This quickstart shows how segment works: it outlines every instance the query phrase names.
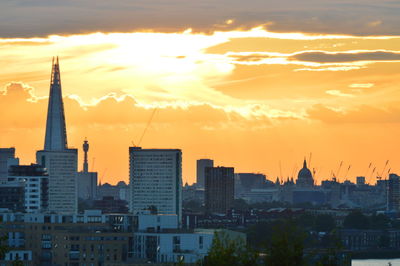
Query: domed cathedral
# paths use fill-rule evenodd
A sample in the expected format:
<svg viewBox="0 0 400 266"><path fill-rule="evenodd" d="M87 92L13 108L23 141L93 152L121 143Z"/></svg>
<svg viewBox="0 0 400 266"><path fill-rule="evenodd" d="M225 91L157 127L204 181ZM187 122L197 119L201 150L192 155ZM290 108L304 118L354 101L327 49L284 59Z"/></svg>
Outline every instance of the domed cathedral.
<svg viewBox="0 0 400 266"><path fill-rule="evenodd" d="M303 167L299 172L296 184L300 187L313 187L314 185L314 180L311 172L307 167L307 163L305 159L304 158Z"/></svg>

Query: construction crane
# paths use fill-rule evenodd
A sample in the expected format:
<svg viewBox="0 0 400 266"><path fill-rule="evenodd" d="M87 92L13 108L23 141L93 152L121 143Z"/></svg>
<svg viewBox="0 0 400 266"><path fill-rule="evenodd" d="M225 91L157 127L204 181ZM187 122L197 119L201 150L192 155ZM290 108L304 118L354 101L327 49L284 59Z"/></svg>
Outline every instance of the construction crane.
<svg viewBox="0 0 400 266"><path fill-rule="evenodd" d="M372 179L374 172L375 174L376 167L374 167L370 176Z"/></svg>
<svg viewBox="0 0 400 266"><path fill-rule="evenodd" d="M334 179L334 181L338 180L340 179L338 179L341 168L343 164L343 161L341 161L339 165L338 170L337 169L336 174L331 170L332 175Z"/></svg>
<svg viewBox="0 0 400 266"><path fill-rule="evenodd" d="M294 165L292 169L292 172L291 176L293 179L298 168L297 165Z"/></svg>
<svg viewBox="0 0 400 266"><path fill-rule="evenodd" d="M158 110L158 107L157 107L155 108L154 108L153 112L152 112L150 117L142 134L139 140L138 145L139 147L141 143L143 138L153 119L157 110Z"/></svg>
<svg viewBox="0 0 400 266"><path fill-rule="evenodd" d="M390 174L391 168L389 168L387 174L388 177ZM386 181L386 178L385 179Z"/></svg>
<svg viewBox="0 0 400 266"><path fill-rule="evenodd" d="M102 183L102 181L107 171L107 169L106 167L100 179L100 186Z"/></svg>
<svg viewBox="0 0 400 266"><path fill-rule="evenodd" d="M381 173L382 174L378 174L377 179L380 180L382 179L383 174L386 169L387 165L388 167L389 160L386 160L384 167Z"/></svg>
<svg viewBox="0 0 400 266"><path fill-rule="evenodd" d="M368 174L372 165L372 162L370 162L368 167L364 175L366 179L366 183L369 184L368 179Z"/></svg>
<svg viewBox="0 0 400 266"><path fill-rule="evenodd" d="M351 169L351 165L348 166L350 167L348 167L345 175L344 178L346 180L348 174L350 169Z"/></svg>

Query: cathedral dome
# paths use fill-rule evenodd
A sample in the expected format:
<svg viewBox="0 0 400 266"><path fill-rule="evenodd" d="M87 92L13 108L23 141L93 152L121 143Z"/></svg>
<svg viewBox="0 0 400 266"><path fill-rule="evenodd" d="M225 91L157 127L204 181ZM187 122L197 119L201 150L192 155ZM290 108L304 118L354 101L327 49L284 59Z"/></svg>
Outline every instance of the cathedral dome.
<svg viewBox="0 0 400 266"><path fill-rule="evenodd" d="M304 159L303 168L299 171L298 175L297 184L305 186L312 186L314 182L313 177L311 172L307 167L306 159L305 161Z"/></svg>

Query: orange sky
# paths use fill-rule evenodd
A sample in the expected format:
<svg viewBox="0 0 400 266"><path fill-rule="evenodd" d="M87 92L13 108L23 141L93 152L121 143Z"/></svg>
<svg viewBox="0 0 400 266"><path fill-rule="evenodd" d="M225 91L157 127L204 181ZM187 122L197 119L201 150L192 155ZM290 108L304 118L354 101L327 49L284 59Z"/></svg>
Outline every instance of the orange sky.
<svg viewBox="0 0 400 266"><path fill-rule="evenodd" d="M336 172L341 161L343 166L338 180L353 179L358 175L367 175L369 183L375 181L376 172L381 174L387 159L392 172L400 172L400 159L398 155L400 128L400 35L390 35L312 34L269 31L260 26L242 30L236 29L203 33L186 31L166 32L135 31L120 33L91 33L30 38L22 37L0 38L0 64L2 72L0 76L0 147L15 146L23 164L34 162L35 152L43 146L52 55L59 55L67 125L68 145L80 149L79 169L82 165L81 147L85 136L90 142L90 168L98 172L103 182L128 181L128 147L134 143L146 148L179 148L183 150L183 180L191 183L195 181L196 158L212 158L217 165L234 166L236 172L263 172L270 178L296 176L303 159L312 153L311 168L315 168L317 181L330 178L332 170ZM154 117L141 143L137 143L155 109ZM229 26L235 23L233 19L222 22Z"/></svg>

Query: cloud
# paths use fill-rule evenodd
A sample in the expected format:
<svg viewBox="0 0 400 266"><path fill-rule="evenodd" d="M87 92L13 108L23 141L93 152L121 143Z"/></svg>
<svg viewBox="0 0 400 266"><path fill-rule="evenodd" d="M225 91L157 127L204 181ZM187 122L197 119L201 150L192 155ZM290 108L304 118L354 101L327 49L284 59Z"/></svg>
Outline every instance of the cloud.
<svg viewBox="0 0 400 266"><path fill-rule="evenodd" d="M374 20L376 21L372 21L368 23L368 26L371 27L376 27L381 25L382 23L382 21L380 20Z"/></svg>
<svg viewBox="0 0 400 266"><path fill-rule="evenodd" d="M350 51L346 52L330 52L317 51L313 52L304 52L298 53L288 58L292 60L297 60L305 62L330 63L344 63L362 61L400 61L400 52L396 51L364 51L354 52Z"/></svg>
<svg viewBox="0 0 400 266"><path fill-rule="evenodd" d="M354 95L346 93L341 92L343 91L337 90L327 90L326 93L330 95L342 97L354 97Z"/></svg>
<svg viewBox="0 0 400 266"><path fill-rule="evenodd" d="M310 119L319 120L326 123L337 124L356 124L363 123L367 124L378 123L378 124L385 123L400 123L400 108L394 107L388 107L385 109L375 107L367 105L361 105L355 108L349 110L341 111L330 108L321 104L315 105L307 111L308 116Z"/></svg>
<svg viewBox="0 0 400 266"><path fill-rule="evenodd" d="M154 124L167 125L178 125L186 127L197 127L201 128L212 127L216 128L229 125L233 126L237 129L248 129L258 123L264 125L268 125L271 123L268 117L258 112L260 108L254 108L255 114L251 115L247 118L234 111L229 111L206 104L187 105L187 107L166 105L165 107L149 108L138 104L135 99L130 96L125 95L120 97L110 94L99 99L95 105L86 105L82 106L78 97L71 96L64 98L64 102L67 122L69 126L78 127L91 125L114 126L123 126L142 125L148 123L149 119L154 115L153 120ZM3 129L8 128L31 128L44 127L47 108L47 97L38 98L34 93L34 89L23 83L9 83L0 94L0 111L4 114L8 114L0 116L0 121ZM284 116L283 114L277 117Z"/></svg>
<svg viewBox="0 0 400 266"><path fill-rule="evenodd" d="M58 0L18 0L14 1L1 1L0 6L0 37L25 37L44 36L54 34L71 34L93 32L127 32L145 30L149 30L161 32L178 32L192 27L194 31L209 32L216 30L230 30L236 28L249 28L259 25L267 24L272 31L289 32L297 31L315 33L339 33L363 35L392 35L399 34L398 27L400 20L399 15L400 5L394 1L383 1L361 0L344 1L338 0L329 1L309 0L304 1L300 4L294 0L275 1L271 0L260 1L256 0L245 1L217 0L189 1L182 0L166 1L162 0L144 1L116 0L117 1L99 0L62 1ZM380 23L381 17L385 17L385 23Z"/></svg>
<svg viewBox="0 0 400 266"><path fill-rule="evenodd" d="M349 87L352 88L371 88L375 85L372 83L353 83L355 84L350 84Z"/></svg>

